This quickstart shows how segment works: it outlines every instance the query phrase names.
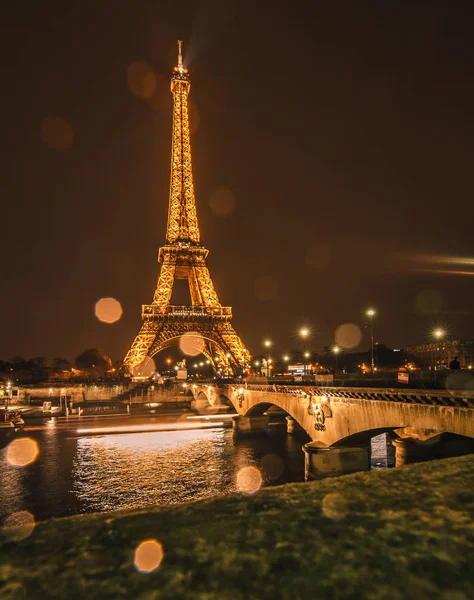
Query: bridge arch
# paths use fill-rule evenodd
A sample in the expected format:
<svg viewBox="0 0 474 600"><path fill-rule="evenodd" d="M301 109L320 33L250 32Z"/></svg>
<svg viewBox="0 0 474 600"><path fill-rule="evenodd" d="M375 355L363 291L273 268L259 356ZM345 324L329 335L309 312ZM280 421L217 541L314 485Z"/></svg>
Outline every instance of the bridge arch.
<svg viewBox="0 0 474 600"><path fill-rule="evenodd" d="M436 405L420 401L417 396L411 403L404 397L397 401L395 398L381 399L364 398L364 391L357 392L359 397L345 397L334 388L329 396L320 388L282 390L263 385L261 389L243 389L241 402L237 404L237 396L231 398L239 414L250 417L263 415L272 405L277 406L293 418L307 433L315 445L322 447L350 444L358 442L362 444L381 433L393 431L401 437L409 437L401 431L421 430L457 435L474 439L474 405Z"/></svg>

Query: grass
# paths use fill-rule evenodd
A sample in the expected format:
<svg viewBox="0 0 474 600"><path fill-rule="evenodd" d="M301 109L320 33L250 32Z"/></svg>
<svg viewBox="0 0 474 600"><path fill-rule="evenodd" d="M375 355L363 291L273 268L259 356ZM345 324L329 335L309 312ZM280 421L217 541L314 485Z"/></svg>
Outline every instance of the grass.
<svg viewBox="0 0 474 600"><path fill-rule="evenodd" d="M474 599L474 462L471 455L400 468L265 489L253 496L232 496L167 508L156 508L87 515L39 522L29 537L19 541L11 540L11 531L0 532L0 598L88 598L138 599L168 598L213 600L266 599L303 599L466 600ZM134 551L141 541L157 539L163 547L163 559L160 566L150 573L139 573L134 566Z"/></svg>

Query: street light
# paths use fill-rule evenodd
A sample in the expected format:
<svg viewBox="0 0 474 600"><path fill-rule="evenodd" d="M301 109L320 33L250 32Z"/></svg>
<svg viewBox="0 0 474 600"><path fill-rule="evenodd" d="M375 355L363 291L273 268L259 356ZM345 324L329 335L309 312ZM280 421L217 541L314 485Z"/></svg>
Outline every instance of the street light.
<svg viewBox="0 0 474 600"><path fill-rule="evenodd" d="M367 312L365 313L369 320L370 329L371 345L371 371L373 374L374 370L374 337L373 318L375 317L376 313L377 312L373 309L371 308L365 311Z"/></svg>
<svg viewBox="0 0 474 600"><path fill-rule="evenodd" d="M308 360L310 357L310 352L306 352L308 351L304 352L304 373L306 374L307 369L306 368Z"/></svg>
<svg viewBox="0 0 474 600"><path fill-rule="evenodd" d="M304 375L306 375L306 340L309 333L308 329L304 327L304 328L301 329L299 333L303 340L303 344L304 362Z"/></svg>
<svg viewBox="0 0 474 600"><path fill-rule="evenodd" d="M340 347L336 345L334 347L333 345L332 352L334 353L335 359L335 370L337 373L338 363L338 356L340 352Z"/></svg>
<svg viewBox="0 0 474 600"><path fill-rule="evenodd" d="M444 330L437 328L439 329L434 330L433 335L437 341L439 345L438 347L437 345L439 363L439 367L441 367L441 341L445 334ZM434 368L436 371L436 359L435 362Z"/></svg>
<svg viewBox="0 0 474 600"><path fill-rule="evenodd" d="M269 354L269 350L272 344L271 340L268 339L264 341L264 345L266 348L266 359L267 373L267 377L271 376L270 375L269 368L269 360L270 362Z"/></svg>

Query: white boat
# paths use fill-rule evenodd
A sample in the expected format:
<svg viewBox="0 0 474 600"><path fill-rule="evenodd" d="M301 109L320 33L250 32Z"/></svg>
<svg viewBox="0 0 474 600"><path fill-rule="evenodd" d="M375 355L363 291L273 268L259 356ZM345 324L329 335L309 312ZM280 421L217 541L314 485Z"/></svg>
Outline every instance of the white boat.
<svg viewBox="0 0 474 600"><path fill-rule="evenodd" d="M20 412L13 412L5 411L0 416L0 434L11 434L16 432L20 430L24 427L25 423Z"/></svg>

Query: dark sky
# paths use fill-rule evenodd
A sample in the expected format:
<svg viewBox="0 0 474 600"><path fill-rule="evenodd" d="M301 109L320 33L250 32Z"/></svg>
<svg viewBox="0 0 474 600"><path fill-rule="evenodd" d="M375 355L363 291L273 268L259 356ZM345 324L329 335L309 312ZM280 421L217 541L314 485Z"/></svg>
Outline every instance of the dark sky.
<svg viewBox="0 0 474 600"><path fill-rule="evenodd" d="M170 70L176 61L176 38L182 38L192 82L193 160L197 204L203 244L210 249L208 264L223 305L233 305L235 327L254 355L260 353L262 340L269 335L279 349L288 350L298 345L296 331L303 323L312 329L311 346L318 349L333 342L336 328L345 322L364 326L364 310L371 305L377 309L376 338L392 347L425 341L434 325L444 325L451 337L473 338L473 260L474 54L471 16L462 2L336 1L291 2L115 0L71 2L45 0L35 3L11 3L2 16L3 71L2 80L2 292L0 296L0 359L17 355L73 358L86 347L100 346L114 358L122 358L140 325L141 304L151 302L159 270L156 251L164 242L168 204L171 120ZM133 94L126 83L129 65L143 60L156 75L157 87L148 101ZM124 316L114 325L101 324L94 316L94 304L103 296L120 300ZM51 141L44 130L51 117L65 119L75 137ZM223 189L235 199L234 211L224 217L210 208ZM368 348L367 330L359 349Z"/></svg>

